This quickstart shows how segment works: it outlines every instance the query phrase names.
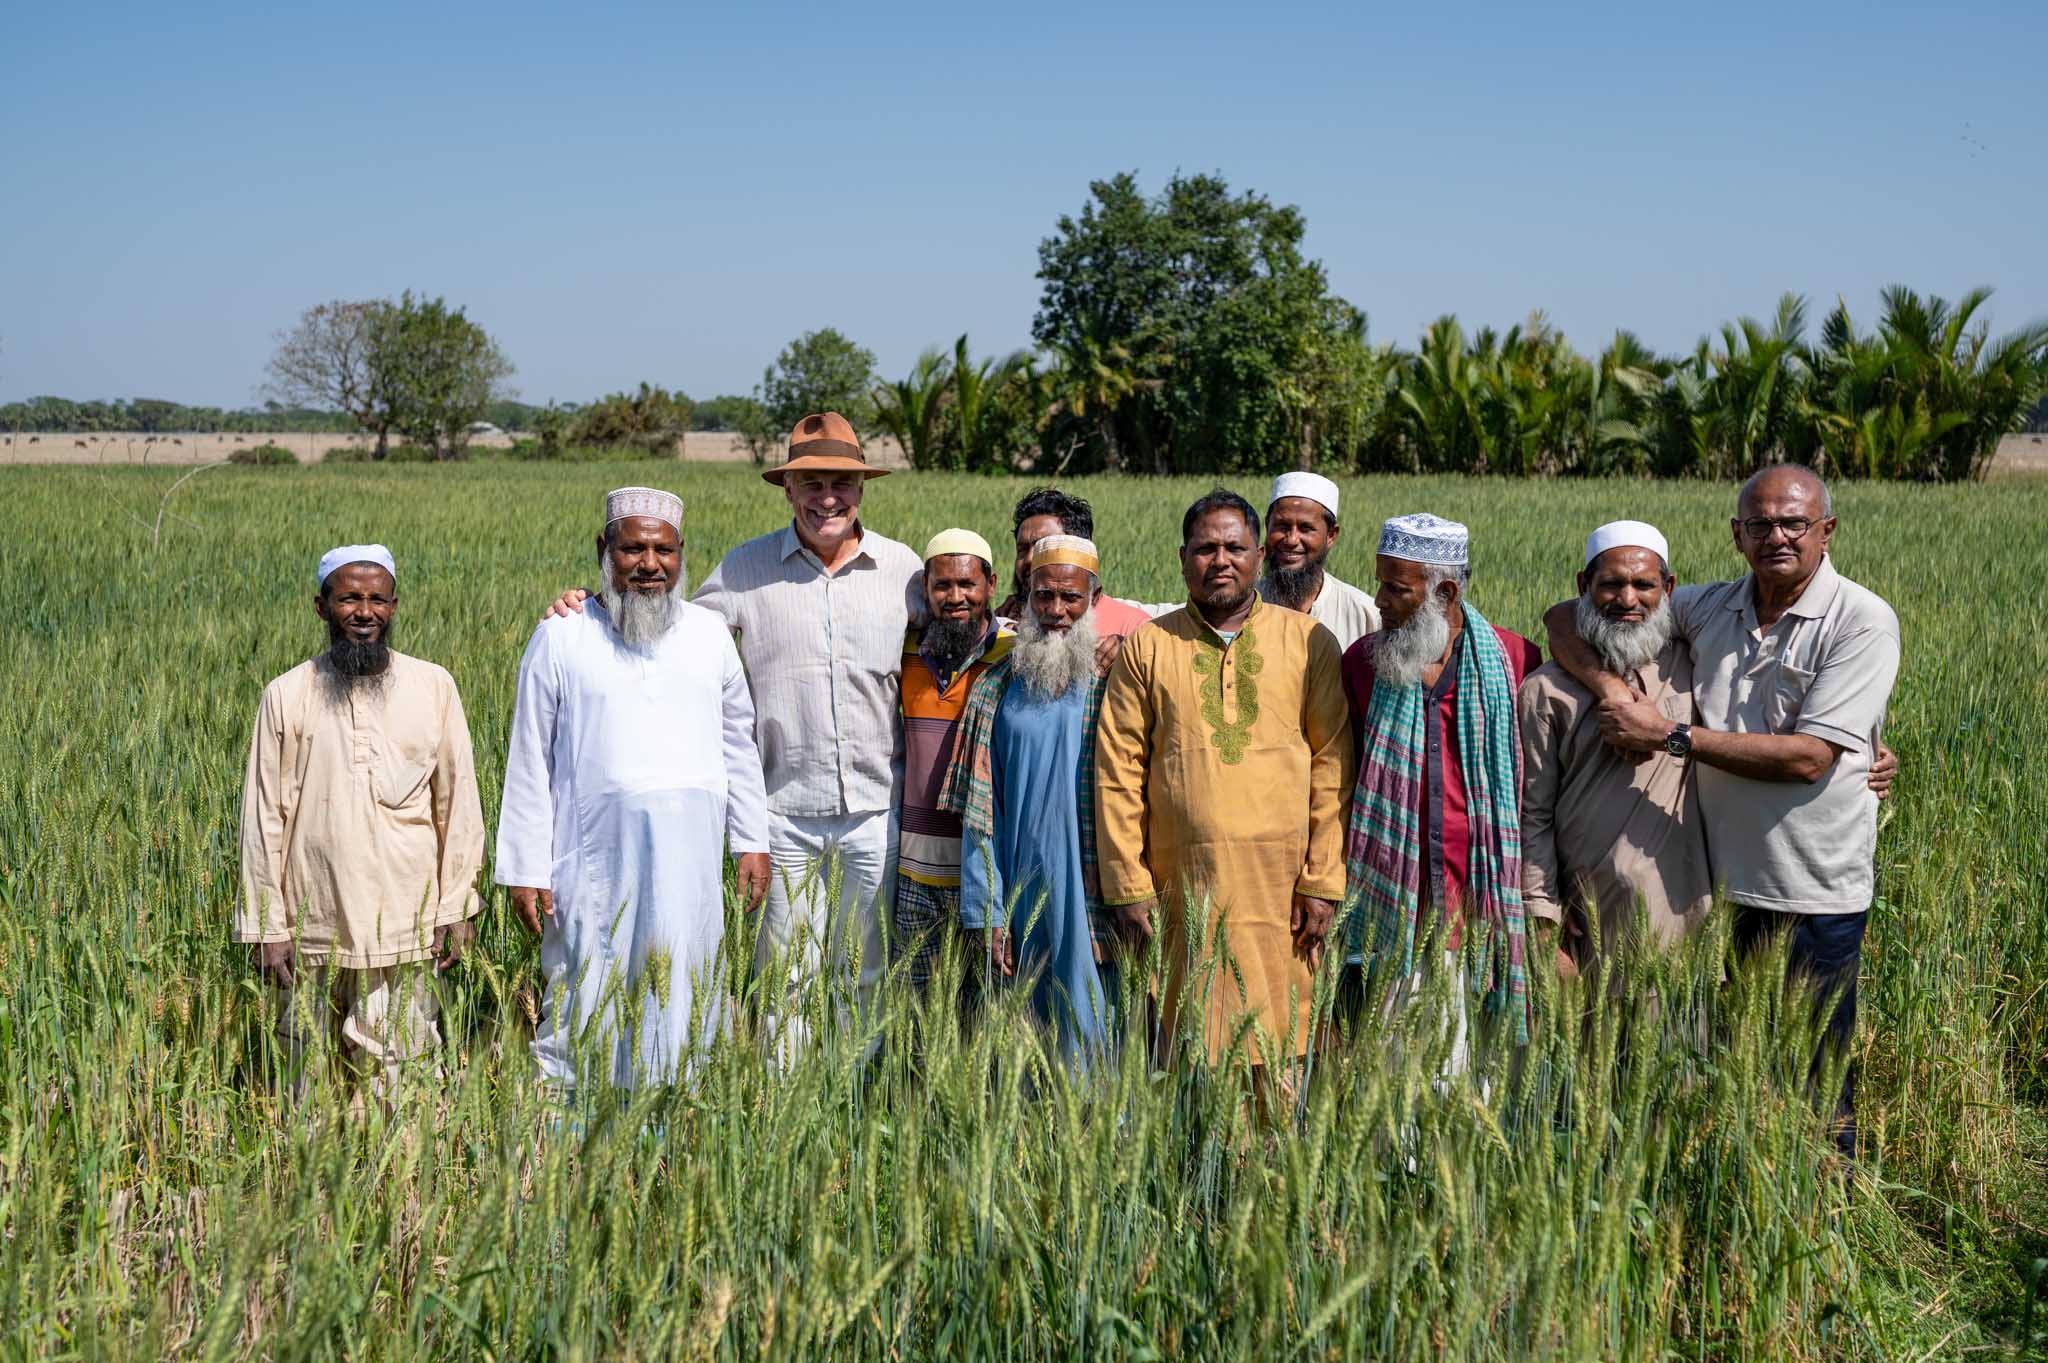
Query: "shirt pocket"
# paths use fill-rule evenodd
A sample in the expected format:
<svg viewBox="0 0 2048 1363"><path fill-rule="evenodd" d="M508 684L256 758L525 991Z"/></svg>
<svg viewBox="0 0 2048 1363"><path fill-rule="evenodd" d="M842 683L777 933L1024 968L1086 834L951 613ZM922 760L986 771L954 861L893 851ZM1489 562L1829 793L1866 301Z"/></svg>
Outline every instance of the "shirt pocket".
<svg viewBox="0 0 2048 1363"><path fill-rule="evenodd" d="M374 773L373 784L378 801L387 808L401 810L413 805L422 797L430 781L434 768L432 761L413 757L402 752L392 754L379 763Z"/></svg>
<svg viewBox="0 0 2048 1363"><path fill-rule="evenodd" d="M1778 734L1791 733L1815 678L1815 672L1792 663L1789 659L1780 659L1765 691L1763 713L1767 732Z"/></svg>

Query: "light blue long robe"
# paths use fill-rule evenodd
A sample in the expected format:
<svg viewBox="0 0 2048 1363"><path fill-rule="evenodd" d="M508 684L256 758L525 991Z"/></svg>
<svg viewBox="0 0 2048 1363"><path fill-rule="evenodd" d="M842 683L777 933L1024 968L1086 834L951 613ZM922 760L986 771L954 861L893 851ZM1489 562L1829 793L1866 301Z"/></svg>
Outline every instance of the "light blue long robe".
<svg viewBox="0 0 2048 1363"><path fill-rule="evenodd" d="M1082 865L1076 789L1087 684L1071 685L1059 698L1047 701L1013 677L998 707L990 743L994 838L970 830L962 846L961 925L968 931L983 931L992 917L1008 912L1017 963L1016 983L1029 989L1033 1014L1054 1029L1064 1054L1083 1066L1105 1055L1109 1039L1110 970L1095 963Z"/></svg>

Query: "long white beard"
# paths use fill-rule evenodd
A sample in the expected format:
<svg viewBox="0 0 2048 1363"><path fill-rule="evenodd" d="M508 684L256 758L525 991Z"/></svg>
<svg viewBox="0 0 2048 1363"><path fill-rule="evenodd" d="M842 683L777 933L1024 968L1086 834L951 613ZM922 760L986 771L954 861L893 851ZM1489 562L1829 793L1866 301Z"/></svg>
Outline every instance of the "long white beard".
<svg viewBox="0 0 2048 1363"><path fill-rule="evenodd" d="M1397 628L1384 628L1379 632L1372 657L1377 676L1396 686L1419 685L1426 669L1441 659L1451 639L1444 599L1432 589L1406 623Z"/></svg>
<svg viewBox="0 0 2048 1363"><path fill-rule="evenodd" d="M665 635L679 617L686 581L685 575L680 570L667 592L652 594L620 589L617 584L609 554L601 559L601 600L621 641L629 647L638 649L649 647Z"/></svg>
<svg viewBox="0 0 2048 1363"><path fill-rule="evenodd" d="M1066 631L1057 633L1045 630L1033 610L1027 607L1018 623L1018 639L1011 653L1013 673L1035 694L1046 699L1057 699L1075 682L1093 678L1096 639L1091 608Z"/></svg>
<svg viewBox="0 0 2048 1363"><path fill-rule="evenodd" d="M1624 676L1646 665L1661 654L1671 639L1674 627L1668 596L1662 597L1657 606L1642 622L1634 623L1612 620L1601 613L1588 596L1582 594L1575 606L1575 622L1579 635L1598 655L1607 669Z"/></svg>

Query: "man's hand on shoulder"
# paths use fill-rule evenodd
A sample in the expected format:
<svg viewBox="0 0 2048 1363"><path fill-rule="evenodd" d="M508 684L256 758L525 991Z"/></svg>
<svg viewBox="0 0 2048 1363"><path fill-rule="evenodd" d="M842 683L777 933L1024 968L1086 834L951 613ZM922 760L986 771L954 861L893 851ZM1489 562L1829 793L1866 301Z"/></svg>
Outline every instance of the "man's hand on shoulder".
<svg viewBox="0 0 2048 1363"><path fill-rule="evenodd" d="M541 619L541 623L545 623L547 619L555 617L567 618L582 611L584 601L595 594L586 589L573 587L566 590L548 606Z"/></svg>
<svg viewBox="0 0 2048 1363"><path fill-rule="evenodd" d="M1098 637L1095 648L1095 672L1098 677L1106 676L1122 650L1128 636L1122 635L1107 635Z"/></svg>
<svg viewBox="0 0 2048 1363"><path fill-rule="evenodd" d="M1675 725L1655 704L1629 691L1622 683L1627 700L1604 700L1600 703L1599 720L1602 737L1611 746L1624 755L1647 754L1658 750Z"/></svg>

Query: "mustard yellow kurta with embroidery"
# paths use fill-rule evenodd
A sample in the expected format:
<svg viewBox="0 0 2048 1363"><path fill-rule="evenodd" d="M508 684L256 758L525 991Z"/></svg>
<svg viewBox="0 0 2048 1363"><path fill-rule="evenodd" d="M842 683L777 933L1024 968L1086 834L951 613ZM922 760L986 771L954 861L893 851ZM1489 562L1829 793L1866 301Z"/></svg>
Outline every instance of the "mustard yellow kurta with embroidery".
<svg viewBox="0 0 2048 1363"><path fill-rule="evenodd" d="M1254 1014L1274 1054L1304 1054L1310 1043L1311 973L1293 947L1291 920L1294 893L1340 902L1345 888L1343 838L1354 755L1338 645L1330 632L1307 615L1258 603L1228 646L1191 606L1169 613L1129 636L1106 684L1096 735L1097 843L1103 901L1114 906L1160 897L1159 929L1170 969L1164 1006L1169 1021L1190 986L1206 995L1205 1034L1212 1058L1224 1053L1245 1013ZM1205 950L1213 931L1182 911L1205 903L1221 918L1234 969Z"/></svg>

